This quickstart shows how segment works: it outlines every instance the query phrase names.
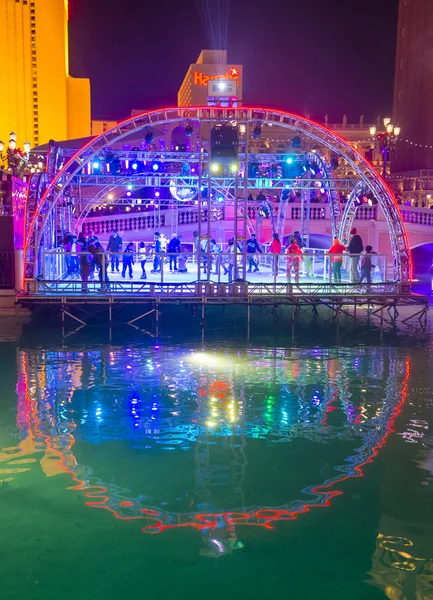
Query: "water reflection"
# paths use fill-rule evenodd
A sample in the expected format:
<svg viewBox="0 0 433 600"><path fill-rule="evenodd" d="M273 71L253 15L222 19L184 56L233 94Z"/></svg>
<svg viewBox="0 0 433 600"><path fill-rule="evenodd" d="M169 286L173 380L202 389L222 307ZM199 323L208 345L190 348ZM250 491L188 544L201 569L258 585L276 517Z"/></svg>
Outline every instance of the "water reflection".
<svg viewBox="0 0 433 600"><path fill-rule="evenodd" d="M405 537L385 535L379 532L376 542L376 548L372 560L372 568L370 572L372 583L383 590L388 598L395 600L403 600L407 598L416 598L423 599L432 598L433 572L433 558L417 556L415 554L413 541Z"/></svg>
<svg viewBox="0 0 433 600"><path fill-rule="evenodd" d="M144 533L153 534L181 527L192 527L202 533L202 554L217 557L244 547L239 537L241 526L271 528L279 521L290 521L316 508L328 507L333 498L343 493L341 484L348 478L362 477L364 465L372 461L388 437L406 396L410 367L410 358L383 348L312 350L254 349L241 351L225 349L154 348L96 348L88 351L32 350L18 353L19 378L17 382L19 443L0 452L0 479L7 485L38 465L48 478L66 474L72 481L71 489L84 496L86 507L104 509L121 520L139 520Z"/></svg>

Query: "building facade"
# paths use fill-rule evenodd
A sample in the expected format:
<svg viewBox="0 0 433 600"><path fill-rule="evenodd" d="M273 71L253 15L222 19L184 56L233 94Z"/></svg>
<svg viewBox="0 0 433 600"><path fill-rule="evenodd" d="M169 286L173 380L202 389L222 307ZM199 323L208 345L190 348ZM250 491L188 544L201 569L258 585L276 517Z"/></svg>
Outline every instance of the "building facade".
<svg viewBox="0 0 433 600"><path fill-rule="evenodd" d="M69 75L68 28L68 0L0 0L0 18L1 24L0 47L1 64L0 73L0 138L7 146L10 131L17 132L18 146L29 140L32 147L47 143L50 139L62 140L89 136L91 127L90 84L89 79L76 79Z"/></svg>
<svg viewBox="0 0 433 600"><path fill-rule="evenodd" d="M206 106L208 98L208 86L210 81L217 79L231 80L236 81L236 96L238 105L242 105L242 65L227 64L227 52L224 50L203 50L200 54L195 64L191 64L188 70L178 93L178 106L182 107L193 106Z"/></svg>
<svg viewBox="0 0 433 600"><path fill-rule="evenodd" d="M433 169L433 9L432 0L400 0L399 5L393 112L393 123L401 127L402 134L397 153L393 161L393 171L398 172L426 169Z"/></svg>

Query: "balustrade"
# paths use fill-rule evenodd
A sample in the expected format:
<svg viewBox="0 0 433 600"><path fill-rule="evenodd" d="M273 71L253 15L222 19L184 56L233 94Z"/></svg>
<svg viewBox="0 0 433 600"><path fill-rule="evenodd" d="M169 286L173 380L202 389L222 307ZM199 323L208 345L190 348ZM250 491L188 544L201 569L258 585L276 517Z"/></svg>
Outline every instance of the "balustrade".
<svg viewBox="0 0 433 600"><path fill-rule="evenodd" d="M429 209L415 209L410 207L401 209L401 212L403 220L406 223L428 226L433 227L433 210Z"/></svg>
<svg viewBox="0 0 433 600"><path fill-rule="evenodd" d="M358 220L377 220L377 206L360 206L356 211L355 215L355 219Z"/></svg>
<svg viewBox="0 0 433 600"><path fill-rule="evenodd" d="M325 205L319 206L310 206L310 220L323 220L327 218ZM298 205L291 205L289 210L287 214L288 218L292 220L300 220L302 213L302 207L299 203Z"/></svg>

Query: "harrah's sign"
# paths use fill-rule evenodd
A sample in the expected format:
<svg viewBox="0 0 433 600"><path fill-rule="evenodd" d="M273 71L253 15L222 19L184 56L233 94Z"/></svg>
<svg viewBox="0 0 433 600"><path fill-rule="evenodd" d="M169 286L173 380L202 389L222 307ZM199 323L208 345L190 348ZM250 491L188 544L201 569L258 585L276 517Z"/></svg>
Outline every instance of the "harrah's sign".
<svg viewBox="0 0 433 600"><path fill-rule="evenodd" d="M236 84L239 86L240 85L239 76L239 70L233 67L228 70L226 74L222 75L215 75L209 76L202 73L198 71L194 71L193 84L198 85L207 86L209 80L220 79L229 79L236 80Z"/></svg>

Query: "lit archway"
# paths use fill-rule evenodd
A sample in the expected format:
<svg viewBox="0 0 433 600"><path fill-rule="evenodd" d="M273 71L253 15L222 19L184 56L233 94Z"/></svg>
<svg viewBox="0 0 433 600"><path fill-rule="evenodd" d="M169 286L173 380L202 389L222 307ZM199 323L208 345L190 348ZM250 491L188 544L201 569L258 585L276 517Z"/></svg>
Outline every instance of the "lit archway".
<svg viewBox="0 0 433 600"><path fill-rule="evenodd" d="M221 109L223 108L203 107L199 108L173 108L147 112L124 121L101 135L91 140L72 156L54 176L34 206L28 208L31 212L25 247L25 276L32 278L37 275L35 267L39 248L48 222L65 188L70 185L76 175L92 161L114 144L133 134L159 126L176 123L205 123L209 124L225 121L252 124L259 122L286 128L313 141L321 144L346 162L359 178L363 186L373 194L384 213L390 233L394 271L394 281L404 283L410 281L410 250L404 225L394 195L386 184L364 158L343 139L328 129L305 118L282 111L253 108ZM343 237L351 221L354 197L348 203L341 223L339 198L332 194L330 201L330 210L333 229Z"/></svg>
<svg viewBox="0 0 433 600"><path fill-rule="evenodd" d="M381 196L375 194L378 204L383 210L390 232L391 247L392 251L394 272L394 280L408 283L411 279L411 264L409 244L407 234L399 208L393 193L383 180L377 176L378 181L388 194ZM351 193L345 206L341 222L339 237L343 244L349 243L351 229L352 229L358 205L357 199L361 194L365 194L366 187L364 182L360 181L355 187Z"/></svg>

